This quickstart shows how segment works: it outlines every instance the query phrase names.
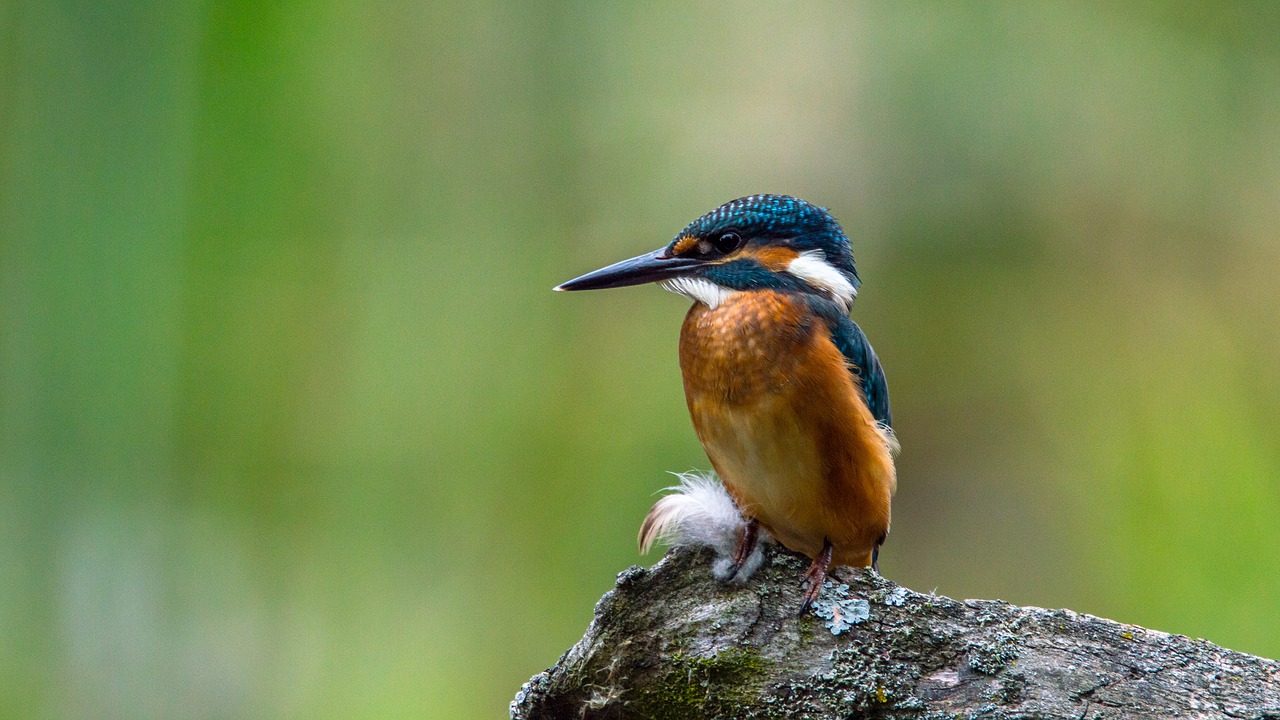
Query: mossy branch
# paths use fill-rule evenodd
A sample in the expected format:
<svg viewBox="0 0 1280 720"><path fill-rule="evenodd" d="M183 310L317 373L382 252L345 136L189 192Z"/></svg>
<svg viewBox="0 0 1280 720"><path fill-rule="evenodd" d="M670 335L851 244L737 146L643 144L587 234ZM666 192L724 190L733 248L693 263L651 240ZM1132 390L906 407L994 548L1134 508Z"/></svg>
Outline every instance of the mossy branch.
<svg viewBox="0 0 1280 720"><path fill-rule="evenodd" d="M867 570L840 569L819 600L821 615L795 616L801 598L797 581L808 561L773 546L764 565L745 586L724 585L711 578L709 551L676 549L650 570L634 566L618 576L617 587L602 598L585 636L551 668L526 682L510 708L513 719L582 718L1071 718L1280 718L1280 663L1220 648L1213 644L1063 610L1018 607L999 601L961 601L909 591Z"/></svg>

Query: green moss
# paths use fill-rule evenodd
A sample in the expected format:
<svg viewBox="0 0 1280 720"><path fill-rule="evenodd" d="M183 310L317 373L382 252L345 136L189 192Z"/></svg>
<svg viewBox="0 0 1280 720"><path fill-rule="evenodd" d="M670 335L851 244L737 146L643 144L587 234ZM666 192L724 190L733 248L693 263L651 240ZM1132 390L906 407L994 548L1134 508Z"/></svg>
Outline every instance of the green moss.
<svg viewBox="0 0 1280 720"><path fill-rule="evenodd" d="M710 657L676 653L658 682L628 704L636 716L664 720L679 720L695 715L709 717L737 717L742 707L756 702L764 680L769 671L769 664L755 648L744 647L726 650Z"/></svg>

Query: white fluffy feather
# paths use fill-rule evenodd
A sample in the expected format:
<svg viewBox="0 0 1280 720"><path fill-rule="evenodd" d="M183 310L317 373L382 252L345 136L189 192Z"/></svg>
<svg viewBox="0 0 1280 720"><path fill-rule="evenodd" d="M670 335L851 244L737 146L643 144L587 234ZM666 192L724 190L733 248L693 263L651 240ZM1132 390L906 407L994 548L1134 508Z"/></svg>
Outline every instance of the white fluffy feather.
<svg viewBox="0 0 1280 720"><path fill-rule="evenodd" d="M675 293L683 295L712 308L717 308L726 299L737 291L723 287L704 278L692 276L682 276L664 280L659 283L662 288Z"/></svg>
<svg viewBox="0 0 1280 720"><path fill-rule="evenodd" d="M825 253L820 250L809 250L803 252L788 264L787 272L817 287L827 291L835 301L841 305L847 312L851 307L856 294L856 289L846 275L828 262Z"/></svg>
<svg viewBox="0 0 1280 720"><path fill-rule="evenodd" d="M901 448L900 443L893 429L889 426L882 422L877 422L877 428L883 436L886 445L894 456L900 454Z"/></svg>
<svg viewBox="0 0 1280 720"><path fill-rule="evenodd" d="M733 576L729 575L735 548L746 521L727 491L713 473L696 472L676 473L681 484L667 488L671 492L656 503L645 518L639 537L641 553L647 553L655 541L662 541L671 546L703 546L711 548L717 555L712 568L715 578L744 583L763 561L762 543L771 540L762 529L759 534L759 542L752 553Z"/></svg>

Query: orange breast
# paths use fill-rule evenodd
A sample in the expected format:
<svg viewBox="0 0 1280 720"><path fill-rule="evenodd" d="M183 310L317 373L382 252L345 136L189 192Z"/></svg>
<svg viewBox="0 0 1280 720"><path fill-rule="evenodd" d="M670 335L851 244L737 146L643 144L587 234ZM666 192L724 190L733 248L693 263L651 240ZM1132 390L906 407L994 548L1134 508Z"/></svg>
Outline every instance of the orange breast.
<svg viewBox="0 0 1280 720"><path fill-rule="evenodd" d="M870 565L872 548L888 529L895 472L887 441L862 399L846 363L821 320L810 316L802 302L772 290L736 293L714 309L698 302L688 313L681 332L680 360L688 404L696 432L717 472L746 515L754 517L788 548L815 557L826 539L832 541L835 564Z"/></svg>

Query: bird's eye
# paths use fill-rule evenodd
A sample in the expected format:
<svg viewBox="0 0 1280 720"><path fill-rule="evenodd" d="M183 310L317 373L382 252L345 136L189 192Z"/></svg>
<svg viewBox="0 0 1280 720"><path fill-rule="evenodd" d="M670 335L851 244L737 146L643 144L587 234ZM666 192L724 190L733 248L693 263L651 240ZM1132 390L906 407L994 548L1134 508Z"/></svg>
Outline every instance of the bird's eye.
<svg viewBox="0 0 1280 720"><path fill-rule="evenodd" d="M740 247L742 243L742 239L740 235L734 232L725 232L715 238L714 243L715 249L722 254L730 253Z"/></svg>

